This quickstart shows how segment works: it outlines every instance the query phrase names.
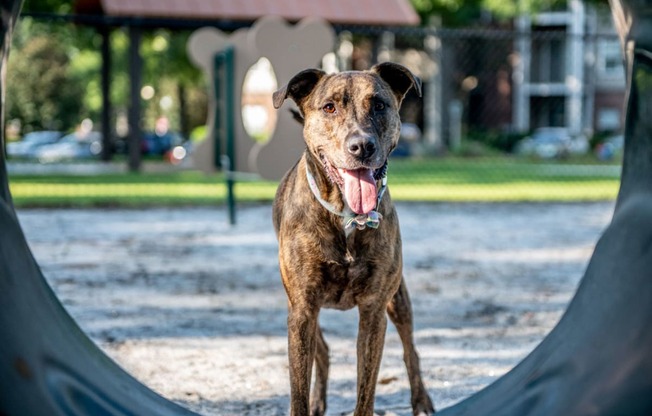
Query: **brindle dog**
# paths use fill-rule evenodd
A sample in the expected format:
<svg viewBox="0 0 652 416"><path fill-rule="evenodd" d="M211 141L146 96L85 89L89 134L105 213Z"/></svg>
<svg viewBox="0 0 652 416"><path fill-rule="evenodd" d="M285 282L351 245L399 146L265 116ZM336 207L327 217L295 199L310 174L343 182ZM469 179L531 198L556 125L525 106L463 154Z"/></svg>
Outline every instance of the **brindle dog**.
<svg viewBox="0 0 652 416"><path fill-rule="evenodd" d="M273 222L279 242L280 269L289 304L288 329L292 416L323 415L326 409L326 392L329 367L329 351L318 323L319 310L323 307L345 310L357 306L359 310L359 331L357 343L357 400L355 415L373 415L375 390L384 343L387 313L397 329L403 344L405 361L411 388L411 404L415 415L434 413L434 408L422 382L418 356L414 348L411 304L402 274L402 253L398 217L386 186L387 157L396 146L400 133L399 107L406 93L413 87L421 95L421 81L404 67L394 63L381 63L366 71L355 71L329 75L315 68L300 72L272 96L274 105L278 109L288 97L297 103L304 126L304 137L307 148L300 160L286 175L279 185L273 209ZM313 361L316 369L315 385L309 394Z"/></svg>

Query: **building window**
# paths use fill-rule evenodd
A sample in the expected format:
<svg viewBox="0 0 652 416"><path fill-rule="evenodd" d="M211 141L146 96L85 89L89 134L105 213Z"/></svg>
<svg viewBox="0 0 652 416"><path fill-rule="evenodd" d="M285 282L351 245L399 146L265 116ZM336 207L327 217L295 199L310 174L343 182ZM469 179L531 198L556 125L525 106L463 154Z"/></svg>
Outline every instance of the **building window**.
<svg viewBox="0 0 652 416"><path fill-rule="evenodd" d="M597 67L600 76L613 78L614 77L624 77L623 58L619 41L614 39L602 39L598 41L597 49L598 53Z"/></svg>
<svg viewBox="0 0 652 416"><path fill-rule="evenodd" d="M560 127L565 126L565 120L564 116L565 112L565 97L557 96L550 96L548 97L531 97L530 104L530 112L531 128L548 127Z"/></svg>
<svg viewBox="0 0 652 416"><path fill-rule="evenodd" d="M602 108L598 110L596 123L597 130L602 131L617 131L621 129L621 110L618 108Z"/></svg>
<svg viewBox="0 0 652 416"><path fill-rule="evenodd" d="M531 81L534 83L564 83L564 73L566 64L565 59L565 32L563 27L547 27L544 29L539 29L533 34L532 45Z"/></svg>

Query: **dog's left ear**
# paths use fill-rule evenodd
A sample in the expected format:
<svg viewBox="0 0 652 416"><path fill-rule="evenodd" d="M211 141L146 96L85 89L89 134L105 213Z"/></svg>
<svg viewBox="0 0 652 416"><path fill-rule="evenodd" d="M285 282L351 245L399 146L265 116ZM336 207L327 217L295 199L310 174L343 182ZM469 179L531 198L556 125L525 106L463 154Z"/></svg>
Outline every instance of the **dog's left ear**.
<svg viewBox="0 0 652 416"><path fill-rule="evenodd" d="M384 62L376 65L371 68L371 71L377 73L390 87L394 93L400 105L406 93L413 87L420 98L421 96L421 80L405 67L396 63L388 62Z"/></svg>
<svg viewBox="0 0 652 416"><path fill-rule="evenodd" d="M307 69L296 74L288 83L288 84L277 91L273 93L273 104L276 109L280 108L287 97L292 98L300 109L303 101L312 91L317 83L325 74L325 72L317 69Z"/></svg>

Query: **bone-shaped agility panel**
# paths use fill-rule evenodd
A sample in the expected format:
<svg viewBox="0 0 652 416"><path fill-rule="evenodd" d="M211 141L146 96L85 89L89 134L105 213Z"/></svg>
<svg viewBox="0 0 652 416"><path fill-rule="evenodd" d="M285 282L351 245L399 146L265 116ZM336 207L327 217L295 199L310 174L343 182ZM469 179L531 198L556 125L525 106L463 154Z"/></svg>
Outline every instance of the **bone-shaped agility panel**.
<svg viewBox="0 0 652 416"><path fill-rule="evenodd" d="M307 18L290 27L282 18L270 16L259 20L252 29L249 35L255 44L259 53L271 62L280 86L288 81L298 72L306 68L319 66L324 55L334 49L335 34L331 26L321 19ZM274 133L266 143L255 145L250 156L251 164L255 165L259 174L266 179L280 179L301 156L305 148L302 138L302 126L294 120L289 110L289 102L278 114L278 119Z"/></svg>
<svg viewBox="0 0 652 416"><path fill-rule="evenodd" d="M195 149L193 158L197 167L206 172L214 172L215 139L214 134L216 109L213 60L215 55L229 45L235 48L234 77L234 112L235 166L237 171L256 173L267 179L278 180L298 160L305 147L303 142L301 126L293 119L287 107L278 113L277 125L267 143L258 144L250 137L245 128L242 117L242 95L244 82L247 71L262 57L266 57L271 63L279 83L286 82L297 72L308 67L317 67L326 53L332 51L335 40L335 34L331 26L321 19L311 18L304 19L294 26L290 26L281 17L270 16L259 19L250 29L240 29L229 36L216 29L203 27L192 34L187 45L188 53L195 64L203 70L211 85L209 94L208 137ZM271 92L269 99L271 105Z"/></svg>

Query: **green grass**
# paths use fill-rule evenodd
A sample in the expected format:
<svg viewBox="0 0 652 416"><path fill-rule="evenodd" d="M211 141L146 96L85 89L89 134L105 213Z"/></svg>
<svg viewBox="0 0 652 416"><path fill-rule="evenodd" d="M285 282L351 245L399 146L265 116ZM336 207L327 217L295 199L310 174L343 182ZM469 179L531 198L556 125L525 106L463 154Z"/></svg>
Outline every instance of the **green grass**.
<svg viewBox="0 0 652 416"><path fill-rule="evenodd" d="M619 185L619 167L615 165L599 165L583 160L579 161L546 163L521 159L499 157L463 159L458 158L411 160L398 160L391 164L391 174L390 178L392 195L396 200L423 201L478 201L482 202L565 201L610 200L616 197Z"/></svg>
<svg viewBox="0 0 652 416"><path fill-rule="evenodd" d="M575 201L610 200L616 197L619 185L618 166L565 162L545 163L501 157L497 158L441 158L417 160L398 159L390 161L388 178L392 195L395 200L412 201L479 201L484 202L519 201ZM10 175L10 186L16 206L145 206L168 205L212 205L225 203L226 189L222 174L208 176L193 170L167 173L107 174L88 176L56 175ZM269 201L273 199L277 183L272 181L252 181L236 183L237 202L250 202Z"/></svg>

